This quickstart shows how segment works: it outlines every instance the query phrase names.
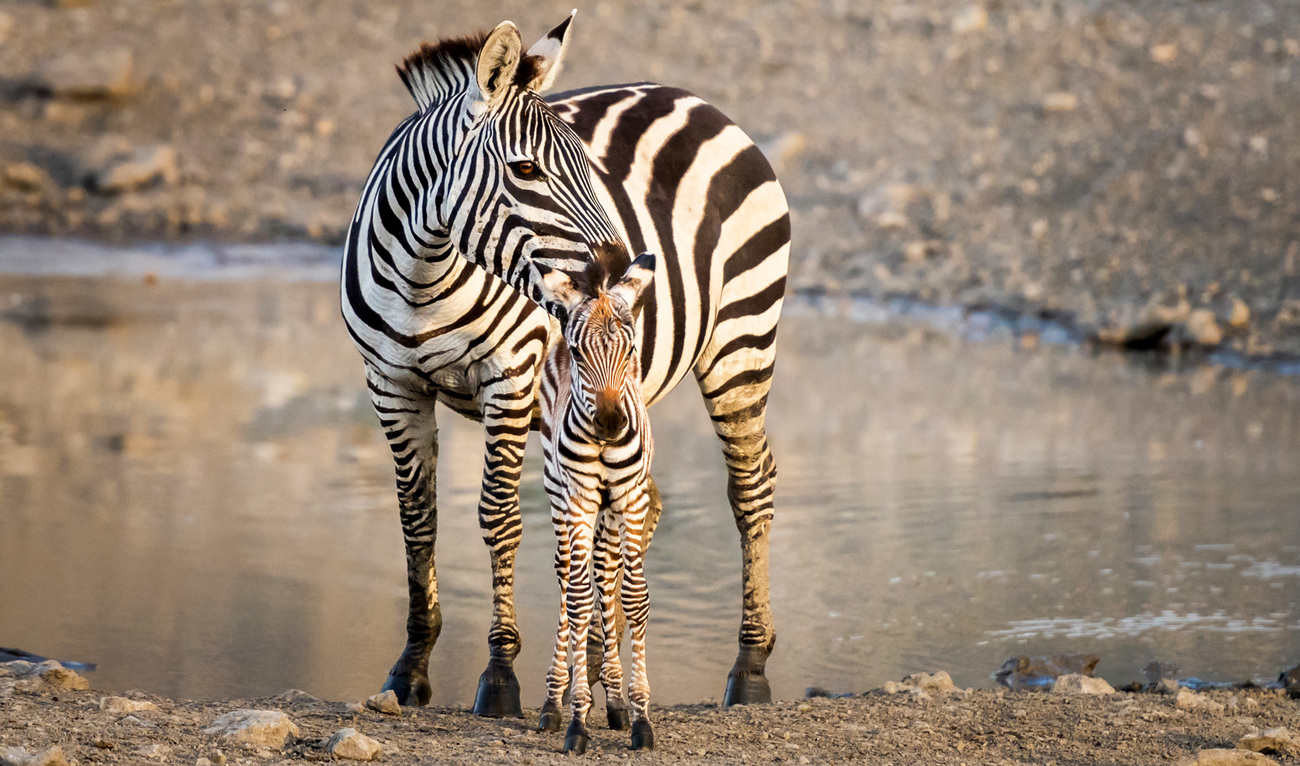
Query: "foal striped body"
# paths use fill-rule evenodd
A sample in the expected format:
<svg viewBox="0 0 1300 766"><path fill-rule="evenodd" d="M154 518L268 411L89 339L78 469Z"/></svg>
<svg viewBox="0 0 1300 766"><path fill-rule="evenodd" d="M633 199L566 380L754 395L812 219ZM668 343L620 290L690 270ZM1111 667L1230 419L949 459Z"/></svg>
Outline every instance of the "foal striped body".
<svg viewBox="0 0 1300 766"><path fill-rule="evenodd" d="M635 327L644 402L650 405L693 373L722 444L729 474L728 494L741 535L745 581L739 657L728 678L727 704L770 697L762 669L775 640L768 600L767 548L775 470L763 426L788 258L789 217L781 187L753 142L722 114L687 92L650 84L594 88L542 100L534 94L550 85L562 55L567 21L523 55L513 26L420 48L399 70L419 109L395 129L376 160L349 230L341 279L342 310L349 331L364 360L372 400L393 453L406 552L410 601L407 644L385 683L406 704L425 704L431 695L426 664L441 627L435 561L437 428L433 410L439 402L486 425L485 463L479 515L493 570L493 611L488 660L474 708L481 715L521 715L513 662L521 644L513 607L513 564L521 533L518 488L527 431L538 426L537 386L542 363L559 330L561 275L577 277L595 261L620 274L628 262L627 246L660 254Z"/></svg>

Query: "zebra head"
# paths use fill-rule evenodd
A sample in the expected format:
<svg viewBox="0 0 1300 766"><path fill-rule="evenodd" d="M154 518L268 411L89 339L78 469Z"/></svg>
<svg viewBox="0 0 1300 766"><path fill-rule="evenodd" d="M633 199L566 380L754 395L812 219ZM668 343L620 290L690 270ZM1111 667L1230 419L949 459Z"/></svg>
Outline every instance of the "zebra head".
<svg viewBox="0 0 1300 766"><path fill-rule="evenodd" d="M582 419L598 442L607 443L617 440L625 434L641 398L641 378L635 331L635 321L644 291L653 279L656 257L651 253L643 253L631 264L622 278L606 289L606 272L598 262L584 274L585 289L579 289L560 272L542 267L544 279L569 318L564 325L564 336L569 352L570 401L581 411Z"/></svg>
<svg viewBox="0 0 1300 766"><path fill-rule="evenodd" d="M416 98L444 83L419 79L423 60L440 51L442 59L460 53L460 91L445 111L449 151L433 196L438 221L462 255L514 286L562 320L562 308L532 265L540 264L578 276L594 261L627 264L629 251L593 189L591 165L579 136L537 95L551 86L561 68L571 16L524 53L518 28L507 20L487 34L444 42L410 56L399 71ZM437 99L425 96L430 105Z"/></svg>

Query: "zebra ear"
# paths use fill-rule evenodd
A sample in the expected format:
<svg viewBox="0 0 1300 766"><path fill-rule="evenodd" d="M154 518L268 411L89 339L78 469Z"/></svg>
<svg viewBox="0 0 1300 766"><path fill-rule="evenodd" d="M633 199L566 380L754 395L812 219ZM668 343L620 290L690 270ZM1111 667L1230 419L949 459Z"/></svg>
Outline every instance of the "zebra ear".
<svg viewBox="0 0 1300 766"><path fill-rule="evenodd" d="M650 252L646 252L639 255L631 264L623 277L609 290L610 294L617 297L624 302L635 315L640 314L641 302L645 289L649 286L654 277L656 261L656 255Z"/></svg>
<svg viewBox="0 0 1300 766"><path fill-rule="evenodd" d="M533 287L538 294L533 299L563 324L567 323L567 318L586 298L577 287L572 278L564 272L534 260L533 265L538 277Z"/></svg>
<svg viewBox="0 0 1300 766"><path fill-rule="evenodd" d="M506 91L513 81L521 58L522 42L518 29L513 22L503 21L489 34L479 54L476 75L482 101L490 103Z"/></svg>
<svg viewBox="0 0 1300 766"><path fill-rule="evenodd" d="M567 33L577 9L574 9L568 18L533 45L528 51L528 59L532 65L531 77L527 85L527 89L541 93L551 88L561 71L567 44Z"/></svg>

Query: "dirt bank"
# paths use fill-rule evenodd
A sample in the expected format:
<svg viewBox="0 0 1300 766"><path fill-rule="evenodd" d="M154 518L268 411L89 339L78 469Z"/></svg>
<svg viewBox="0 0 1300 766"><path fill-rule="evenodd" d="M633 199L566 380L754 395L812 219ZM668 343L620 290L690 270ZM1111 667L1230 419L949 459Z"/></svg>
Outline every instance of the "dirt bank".
<svg viewBox="0 0 1300 766"><path fill-rule="evenodd" d="M796 243L791 282L797 290L844 292L1053 316L1103 340L1142 346L1201 342L1257 356L1300 353L1300 87L1300 6L1288 0L1175 1L895 0L867 5L836 0L710 4L653 1L581 8L562 88L647 78L690 88L722 107L763 143L791 194ZM111 237L305 238L338 243L375 152L393 125L412 108L391 67L421 40L514 19L532 39L567 15L571 2L354 2L83 0L8 4L0 15L0 230Z"/></svg>
<svg viewBox="0 0 1300 766"><path fill-rule="evenodd" d="M626 733L594 728L588 760L634 759L643 763L734 762L953 764L1132 764L1175 763L1209 749L1233 748L1244 736L1278 726L1300 731L1300 706L1281 691L1210 692L1179 701L1172 695L1115 693L1098 696L1022 692L966 691L888 694L877 691L849 698L797 700L723 710L713 705L675 706L654 711L657 747L653 753L630 753ZM454 708L405 709L393 717L354 703L327 702L296 691L258 700L174 701L138 692L119 697L61 687L85 685L65 671L44 681L33 675L3 684L0 697L0 763L10 747L36 754L57 746L71 763L203 763L296 763L330 760L329 739L342 728L352 728L382 744L381 763L485 763L534 764L575 762L560 753L562 735L536 732L537 712L531 709L524 720L485 720ZM284 714L279 730L250 735L244 745L211 728L220 716L245 708ZM1271 756L1290 764L1298 753ZM1235 760L1217 763L1272 763Z"/></svg>

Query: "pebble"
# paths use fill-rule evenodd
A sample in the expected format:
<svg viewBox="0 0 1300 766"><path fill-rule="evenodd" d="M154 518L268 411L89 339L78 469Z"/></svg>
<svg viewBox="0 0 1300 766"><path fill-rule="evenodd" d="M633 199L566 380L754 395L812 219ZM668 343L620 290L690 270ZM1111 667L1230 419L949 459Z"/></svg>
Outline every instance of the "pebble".
<svg viewBox="0 0 1300 766"><path fill-rule="evenodd" d="M1218 325L1213 312L1208 309L1196 309L1189 313L1185 326L1189 336L1194 342L1202 346L1211 347L1219 345L1223 339L1223 331Z"/></svg>
<svg viewBox="0 0 1300 766"><path fill-rule="evenodd" d="M9 186L27 191L39 190L53 185L52 179L44 169L30 162L20 162L7 165L4 169L4 181Z"/></svg>
<svg viewBox="0 0 1300 766"><path fill-rule="evenodd" d="M395 692L391 690L386 690L379 694L373 695L366 700L365 707L385 714L397 716L401 716L401 707L397 699Z"/></svg>
<svg viewBox="0 0 1300 766"><path fill-rule="evenodd" d="M919 699L929 699L931 693L942 693L959 691L946 671L938 671L934 674L924 673L919 673L908 675L900 682L888 681L883 688L884 693L892 694L909 693Z"/></svg>
<svg viewBox="0 0 1300 766"><path fill-rule="evenodd" d="M81 99L109 99L120 98L130 93L132 87L133 57L131 50L125 47L115 47L86 52L80 51L63 53L44 62L32 75L33 85L58 97Z"/></svg>
<svg viewBox="0 0 1300 766"><path fill-rule="evenodd" d="M137 749L134 754L147 758L155 758L161 760L167 759L171 753L171 747L165 744L155 743Z"/></svg>
<svg viewBox="0 0 1300 766"><path fill-rule="evenodd" d="M968 5L960 10L953 18L950 29L956 34L962 34L983 31L988 25L988 13L981 5Z"/></svg>
<svg viewBox="0 0 1300 766"><path fill-rule="evenodd" d="M1171 63L1176 59L1178 51L1177 46L1173 44L1160 44L1151 47L1149 52L1150 58L1153 62L1163 64Z"/></svg>
<svg viewBox="0 0 1300 766"><path fill-rule="evenodd" d="M310 703L321 702L320 698L298 689L289 689L277 695L273 699L279 702L295 702Z"/></svg>
<svg viewBox="0 0 1300 766"><path fill-rule="evenodd" d="M6 12L0 11L0 43L3 43L13 29L14 23L13 17Z"/></svg>
<svg viewBox="0 0 1300 766"><path fill-rule="evenodd" d="M227 713L219 717L203 730L205 734L221 735L225 740L241 744L270 747L276 749L282 748L286 737L290 734L297 736L301 733L299 729L284 712L263 710L243 709Z"/></svg>
<svg viewBox="0 0 1300 766"><path fill-rule="evenodd" d="M1249 751L1237 749L1207 749L1199 752L1195 758L1181 761L1179 766L1280 766L1277 762L1261 754Z"/></svg>
<svg viewBox="0 0 1300 766"><path fill-rule="evenodd" d="M1060 694L1104 695L1116 693L1114 689L1103 679L1076 673L1059 676L1055 681L1051 689L1051 693Z"/></svg>
<svg viewBox="0 0 1300 766"><path fill-rule="evenodd" d="M1162 694L1169 694L1173 695L1178 693L1181 688L1177 680L1170 678L1162 678L1154 686L1155 691Z"/></svg>
<svg viewBox="0 0 1300 766"><path fill-rule="evenodd" d="M1300 755L1300 740L1285 727L1276 727L1259 732L1255 732L1242 737L1236 744L1237 748L1260 753L1269 753L1290 756Z"/></svg>
<svg viewBox="0 0 1300 766"><path fill-rule="evenodd" d="M54 746L38 753L32 754L22 747L0 747L0 766L69 766L60 746Z"/></svg>
<svg viewBox="0 0 1300 766"><path fill-rule="evenodd" d="M1042 105L1044 109L1049 112L1071 112L1077 109L1078 105L1078 98L1074 93L1066 91L1050 92L1043 100Z"/></svg>
<svg viewBox="0 0 1300 766"><path fill-rule="evenodd" d="M1190 711L1197 710L1213 713L1221 713L1226 709L1224 705L1213 700L1206 695L1182 687L1174 697L1174 704L1178 709Z"/></svg>
<svg viewBox="0 0 1300 766"><path fill-rule="evenodd" d="M379 742L359 732L353 728L344 728L339 730L331 737L326 746L325 751L337 758L343 759L365 761L372 760L382 752L383 747Z"/></svg>
<svg viewBox="0 0 1300 766"><path fill-rule="evenodd" d="M130 713L142 711L157 710L157 705L151 702L142 700L134 700L118 696L102 697L99 702L100 709L113 714Z"/></svg>
<svg viewBox="0 0 1300 766"><path fill-rule="evenodd" d="M101 194L114 194L142 188L160 181L167 183L174 183L179 176L177 154L174 147L165 144L136 148L128 154L115 157L91 176L91 187Z"/></svg>

